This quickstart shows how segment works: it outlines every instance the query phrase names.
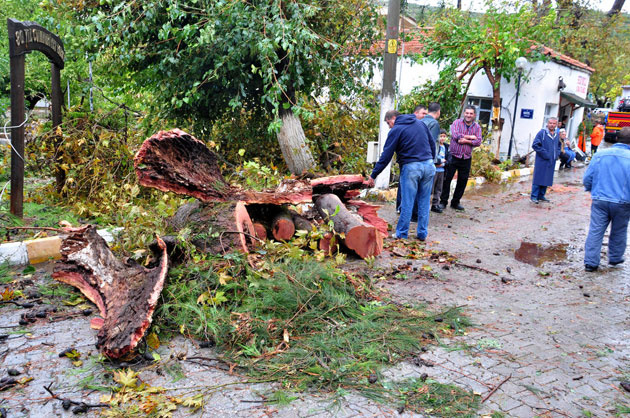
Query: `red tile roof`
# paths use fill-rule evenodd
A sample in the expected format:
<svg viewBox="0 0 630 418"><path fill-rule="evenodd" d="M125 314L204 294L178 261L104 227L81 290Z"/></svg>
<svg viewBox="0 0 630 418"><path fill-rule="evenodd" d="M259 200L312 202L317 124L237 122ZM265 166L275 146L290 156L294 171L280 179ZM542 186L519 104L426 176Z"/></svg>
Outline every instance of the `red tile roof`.
<svg viewBox="0 0 630 418"><path fill-rule="evenodd" d="M406 32L407 36L412 38L409 40L400 42L398 50L398 55L402 55L402 48L401 46L404 42L404 54L423 54L424 44L423 39L428 36L428 32L433 28L425 28L418 31ZM595 69L582 62L575 59L567 55L563 54L543 45L540 52L544 55L548 56L552 59L577 68L585 70L591 73L595 72ZM385 46L385 40L383 40L378 42L370 48L370 55L377 55L383 53Z"/></svg>
<svg viewBox="0 0 630 418"><path fill-rule="evenodd" d="M541 53L550 57L554 60L562 62L571 66L583 69L591 73L595 72L595 69L582 62L575 59L567 55L558 52L544 45L540 47L542 48Z"/></svg>

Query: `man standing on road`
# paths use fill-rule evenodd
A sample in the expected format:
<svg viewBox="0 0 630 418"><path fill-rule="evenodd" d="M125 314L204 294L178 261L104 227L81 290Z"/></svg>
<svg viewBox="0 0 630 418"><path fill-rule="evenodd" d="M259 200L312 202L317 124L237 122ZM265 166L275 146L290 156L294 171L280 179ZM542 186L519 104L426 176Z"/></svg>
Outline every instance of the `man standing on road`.
<svg viewBox="0 0 630 418"><path fill-rule="evenodd" d="M425 124L418 120L414 114L398 116L395 120L394 126L389 133L382 154L373 171L367 181L369 187L373 187L375 179L389 163L395 151L401 168L400 185L402 192L401 210L396 230L396 238L407 238L408 234L414 201L418 203L417 239L425 240L428 232L428 227L430 196L435 169L434 161L435 155L435 142Z"/></svg>
<svg viewBox="0 0 630 418"><path fill-rule="evenodd" d="M458 175L456 186L451 203L451 208L461 211L465 209L460 203L462 197L465 191L466 185L470 174L473 148L480 146L482 141L481 128L475 121L476 117L476 110L474 106L469 105L465 107L463 118L455 120L450 128L451 134L451 141L449 146L449 150L451 158L446 168L442 192L440 200L440 209L444 209L447 205L450 194L450 184L457 170L457 177Z"/></svg>
<svg viewBox="0 0 630 418"><path fill-rule="evenodd" d="M422 120L427 114L427 107L421 104L417 106L416 106L413 113L416 115L417 119Z"/></svg>
<svg viewBox="0 0 630 418"><path fill-rule="evenodd" d="M540 202L550 202L545 196L547 187L553 185L553 180L556 161L559 157L562 146L556 128L558 123L557 118L553 117L547 121L547 127L540 130L534 139L532 147L536 154L532 187L530 198L533 203L537 204Z"/></svg>
<svg viewBox="0 0 630 418"><path fill-rule="evenodd" d="M602 123L600 120L596 120L595 125L592 132L590 137L591 143L591 157L596 153L599 146L604 136L604 128Z"/></svg>
<svg viewBox="0 0 630 418"><path fill-rule="evenodd" d="M441 108L439 104L435 102L429 104L428 108L428 112L422 120L423 123L426 124L436 142L436 149L435 160L434 162L436 166L436 175L434 179L434 185L438 178L437 171L439 166L442 172L443 173L443 162L440 157L439 153L441 145L439 140L440 136L440 127L438 121L441 114ZM429 209L438 212L443 212L437 206L433 205ZM440 180L443 180L443 174L440 174ZM440 183L440 191L442 185Z"/></svg>
<svg viewBox="0 0 630 418"><path fill-rule="evenodd" d="M590 225L585 245L585 257L584 262L586 271L595 271L599 268L602 240L609 223L611 224L608 246L608 262L610 266L615 266L624 262L624 255L627 243L627 231L630 218L630 127L623 127L618 134L618 142L611 147L601 151L594 155L586 171L583 181L586 191L591 192L592 199Z"/></svg>
<svg viewBox="0 0 630 418"><path fill-rule="evenodd" d="M401 115L401 113L395 110L388 110L385 115L384 120L390 129L392 129L395 123L396 118Z"/></svg>

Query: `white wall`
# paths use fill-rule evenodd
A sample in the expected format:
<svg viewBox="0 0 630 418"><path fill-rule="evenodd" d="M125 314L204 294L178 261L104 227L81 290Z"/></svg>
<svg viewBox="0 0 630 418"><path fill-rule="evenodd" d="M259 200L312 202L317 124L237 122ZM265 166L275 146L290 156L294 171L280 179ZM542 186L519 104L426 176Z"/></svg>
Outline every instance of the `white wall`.
<svg viewBox="0 0 630 418"><path fill-rule="evenodd" d="M399 89L399 94L405 95L410 93L414 87L420 86L429 80L437 80L439 76L439 68L436 64L430 63L419 64L407 57L399 58L397 63L396 78ZM374 70L374 76L370 84L374 89L382 89L383 74L382 69Z"/></svg>
<svg viewBox="0 0 630 418"><path fill-rule="evenodd" d="M544 116L546 104L556 104L552 116L558 116L559 106L566 104L565 100L561 100L560 93L557 88L560 75L566 85L564 92L576 94L582 98L586 97L590 76L588 72L571 68L552 61L529 63L526 68L522 77L515 122L514 139L512 154L524 155L531 150L531 143L537 132L544 127ZM507 154L510 139L516 94L516 79L509 81L502 79L501 84L502 107L501 116L504 120L501 141L501 154ZM481 97L492 98L492 88L485 74L479 73L473 79L468 93L468 97ZM574 138L577 134L578 125L582 118L584 109L580 107L574 111L572 121L568 123L568 138ZM521 109L533 109L533 119L521 119Z"/></svg>
<svg viewBox="0 0 630 418"><path fill-rule="evenodd" d="M528 63L522 78L516 114L512 155L526 155L531 149L531 143L537 132L544 127L545 106L549 103L556 105L552 114L557 117L560 107L567 103L565 99L561 100L560 93L557 88L560 75L566 85L564 92L571 93L586 99L590 76L588 72L559 64L555 61L539 62ZM439 68L436 64L428 63L418 64L407 58L399 58L396 76L401 94L409 94L414 87L422 85L428 80L437 80L439 76ZM501 84L502 107L501 116L504 120L501 143L501 154L506 155L509 147L516 92L516 78L509 81L502 79ZM468 93L468 97L492 98L492 88L485 74L480 72L473 78ZM573 111L573 117L568 124L568 138L576 139L579 122L583 119L584 109L580 107ZM375 88L380 89L382 85L382 70L376 70L370 85ZM521 118L521 109L533 109L533 119L525 119Z"/></svg>

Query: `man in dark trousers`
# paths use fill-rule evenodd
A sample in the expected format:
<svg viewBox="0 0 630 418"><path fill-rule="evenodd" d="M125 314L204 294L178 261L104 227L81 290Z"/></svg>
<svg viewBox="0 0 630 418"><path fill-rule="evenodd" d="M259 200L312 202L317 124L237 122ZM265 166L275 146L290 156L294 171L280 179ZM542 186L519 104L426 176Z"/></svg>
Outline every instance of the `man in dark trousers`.
<svg viewBox="0 0 630 418"><path fill-rule="evenodd" d="M606 149L599 152L594 155L586 171L583 181L586 191L591 192L592 199L590 225L585 245L585 257L584 262L586 271L596 271L599 267L602 243L605 232L609 224L611 224L608 246L608 265L615 266L624 263L624 255L627 244L627 233L630 216L630 127L623 127L618 134L617 143Z"/></svg>
<svg viewBox="0 0 630 418"><path fill-rule="evenodd" d="M540 130L537 134L532 144L532 148L536 153L531 195L530 196L532 203L537 204L540 202L549 202L545 195L548 187L553 185L554 172L557 158L558 160L562 147L556 127L558 122L556 117L551 117L547 123L547 127Z"/></svg>
<svg viewBox="0 0 630 418"><path fill-rule="evenodd" d="M481 145L482 139L482 133L480 125L475 122L476 116L476 110L474 106L469 105L464 108L463 118L455 120L450 127L451 135L451 141L449 147L450 159L446 168L442 192L440 200L440 210L446 208L450 194L450 185L457 171L457 180L456 187L451 202L451 207L456 210L463 211L465 209L460 202L465 190L468 179L470 175L473 148Z"/></svg>
<svg viewBox="0 0 630 418"><path fill-rule="evenodd" d="M395 120L394 127L389 131L383 152L373 171L367 181L369 187L373 187L375 179L389 163L395 151L401 168L400 185L402 193L401 211L396 229L396 238L407 238L414 201L418 202L418 209L417 238L425 241L428 231L430 196L435 170L434 160L435 156L435 141L432 137L426 125L416 118L414 114L398 116Z"/></svg>

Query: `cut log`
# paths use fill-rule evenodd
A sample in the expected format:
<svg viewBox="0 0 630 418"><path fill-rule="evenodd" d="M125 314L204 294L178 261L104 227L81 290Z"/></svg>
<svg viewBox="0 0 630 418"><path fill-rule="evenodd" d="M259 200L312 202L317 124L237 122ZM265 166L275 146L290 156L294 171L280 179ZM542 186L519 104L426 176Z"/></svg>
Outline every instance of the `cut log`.
<svg viewBox="0 0 630 418"><path fill-rule="evenodd" d="M189 241L198 248L203 251L222 254L236 249L247 253L257 244L256 231L245 204L241 202L226 202L204 203L196 201L183 205L170 220L171 227L177 231L185 227L190 230Z"/></svg>
<svg viewBox="0 0 630 418"><path fill-rule="evenodd" d="M305 217L293 211L290 211L293 222L297 231L298 230L312 231L315 224L309 220Z"/></svg>
<svg viewBox="0 0 630 418"><path fill-rule="evenodd" d="M332 243L334 236L335 235L327 231L320 240L318 245L320 250L324 251L327 255L332 255L332 250L331 248L333 244Z"/></svg>
<svg viewBox="0 0 630 418"><path fill-rule="evenodd" d="M364 222L375 227L386 237L388 233L388 223L383 219L378 216L378 211L381 207L380 205L376 205L368 203L363 201L357 200L351 200L347 202L347 205L356 207L358 213L362 218Z"/></svg>
<svg viewBox="0 0 630 418"><path fill-rule="evenodd" d="M182 130L176 129L169 131L161 131L144 141L134 160L134 166L140 185L156 188L163 191L169 191L194 197L205 202L228 201L241 201L248 203L292 204L310 202L312 198L312 189L308 181L291 179L283 181L275 190L259 192L247 190L228 184L220 172L217 155L208 149L205 144Z"/></svg>
<svg viewBox="0 0 630 418"><path fill-rule="evenodd" d="M265 227L262 223L256 222L254 222L253 225L255 232L256 237L257 237L262 240L266 240L267 238L267 232Z"/></svg>
<svg viewBox="0 0 630 418"><path fill-rule="evenodd" d="M380 254L383 246L383 235L373 226L362 221L352 214L335 194L325 194L316 199L315 204L320 214L325 220L330 219L333 221L335 233L344 234L343 244L362 258L373 256Z"/></svg>
<svg viewBox="0 0 630 418"><path fill-rule="evenodd" d="M282 241L286 241L290 240L293 236L295 232L295 225L290 214L285 212L279 212L274 218L272 222L272 234L276 240Z"/></svg>
<svg viewBox="0 0 630 418"><path fill-rule="evenodd" d="M148 270L131 259L119 260L112 253L103 238L98 235L94 226L88 226L80 228L67 228L69 236L63 240L61 248L62 258L56 265L52 278L78 288L86 297L96 304L103 319L102 324L98 321L92 321L93 326L100 326L96 344L103 354L111 358L120 358L133 350L144 335L151 323L153 314L168 271L168 258L166 246L158 236L158 242L162 250L161 258L157 267Z"/></svg>

